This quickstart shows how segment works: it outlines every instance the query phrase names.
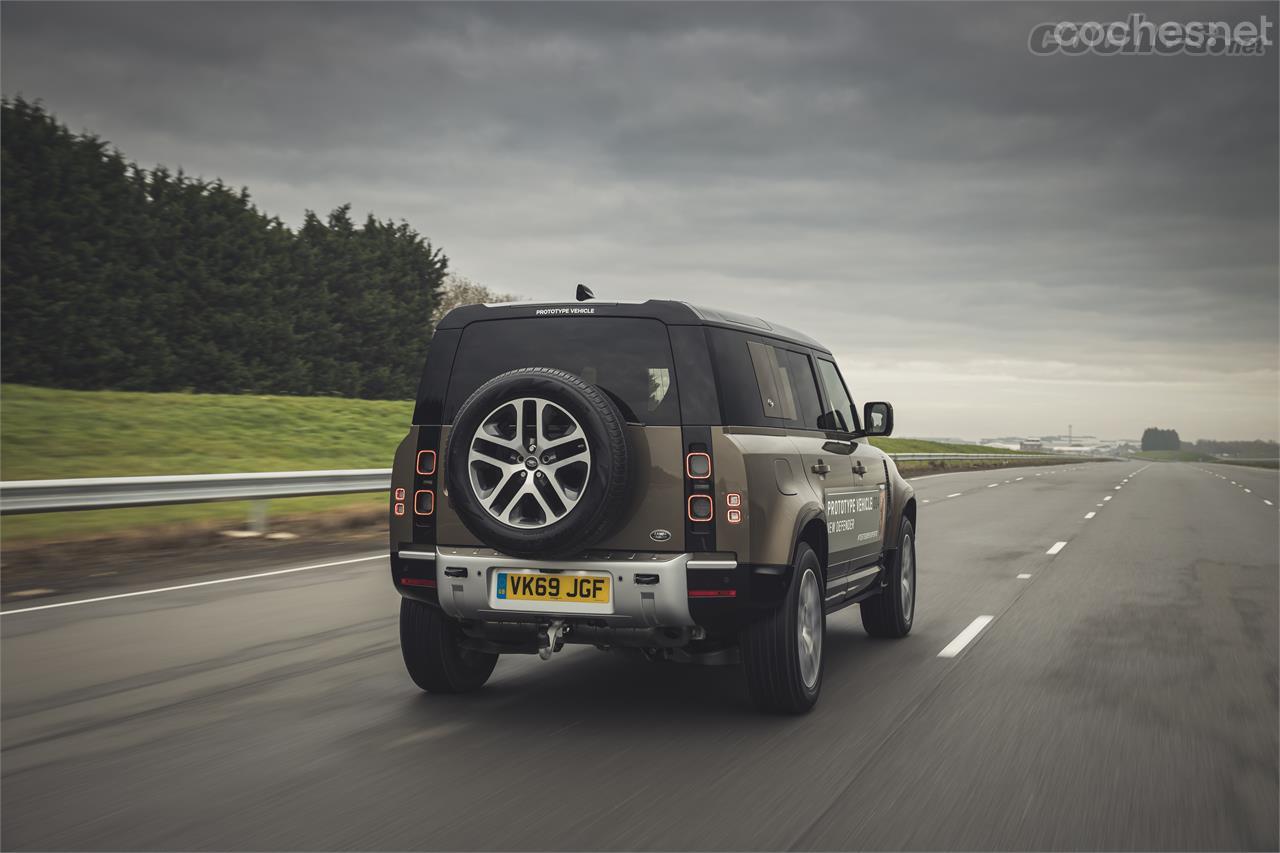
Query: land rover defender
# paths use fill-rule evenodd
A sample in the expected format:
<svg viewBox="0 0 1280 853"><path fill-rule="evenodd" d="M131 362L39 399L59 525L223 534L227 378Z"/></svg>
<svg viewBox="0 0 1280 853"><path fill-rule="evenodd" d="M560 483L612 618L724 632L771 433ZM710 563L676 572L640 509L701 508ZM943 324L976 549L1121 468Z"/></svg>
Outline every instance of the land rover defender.
<svg viewBox="0 0 1280 853"><path fill-rule="evenodd" d="M865 403L860 417L830 351L812 339L763 320L671 301L597 302L472 306L455 309L440 322L431 342L409 433L396 452L391 485L390 544L393 581L402 597L400 635L404 661L414 683L430 693L457 693L482 687L502 653L551 655L570 642L626 650L657 660L742 664L751 698L764 710L798 713L811 709L821 689L826 615L858 602L864 628L875 637L904 637L911 629L916 599L915 494L888 457L866 440L893 431L893 407L883 402Z"/></svg>

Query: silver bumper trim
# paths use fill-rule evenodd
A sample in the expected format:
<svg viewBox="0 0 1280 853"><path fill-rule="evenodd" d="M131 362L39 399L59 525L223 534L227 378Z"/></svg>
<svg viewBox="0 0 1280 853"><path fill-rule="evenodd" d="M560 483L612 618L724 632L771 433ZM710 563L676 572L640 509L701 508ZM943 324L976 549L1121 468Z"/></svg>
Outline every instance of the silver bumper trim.
<svg viewBox="0 0 1280 853"><path fill-rule="evenodd" d="M549 561L512 558L492 550L442 546L436 549L435 559L438 567L465 569L464 577L450 577L443 571L438 573L440 605L445 612L456 618L489 621L526 621L531 618L576 618L595 621L619 627L684 627L696 625L689 612L687 570L691 568L736 568L737 560L695 560L689 553L611 554L604 558ZM608 574L611 578L611 602L607 605L577 605L559 602L527 602L499 601L493 593L497 570L542 570L578 574Z"/></svg>
<svg viewBox="0 0 1280 853"><path fill-rule="evenodd" d="M437 556L435 552L426 552L410 551L400 550L397 555L404 559L435 562Z"/></svg>

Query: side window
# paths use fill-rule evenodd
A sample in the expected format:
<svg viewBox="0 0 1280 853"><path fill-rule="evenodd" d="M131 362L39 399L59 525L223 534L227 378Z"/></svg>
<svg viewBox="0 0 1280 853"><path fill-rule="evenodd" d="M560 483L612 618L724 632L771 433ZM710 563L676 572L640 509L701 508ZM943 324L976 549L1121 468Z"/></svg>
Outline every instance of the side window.
<svg viewBox="0 0 1280 853"><path fill-rule="evenodd" d="M748 341L748 348L760 393L760 399L765 417L786 421L793 421L797 418L794 392L788 373L783 367L786 352L780 352L777 348L755 341Z"/></svg>
<svg viewBox="0 0 1280 853"><path fill-rule="evenodd" d="M808 429L820 429L822 411L817 383L809 356L803 353L787 350L780 352L780 356L785 356L785 368L795 395L798 412L799 426Z"/></svg>
<svg viewBox="0 0 1280 853"><path fill-rule="evenodd" d="M858 430L858 422L855 416L852 402L836 368L835 364L820 357L817 361L818 368L831 410L822 414L819 423L821 428L834 431L851 432Z"/></svg>

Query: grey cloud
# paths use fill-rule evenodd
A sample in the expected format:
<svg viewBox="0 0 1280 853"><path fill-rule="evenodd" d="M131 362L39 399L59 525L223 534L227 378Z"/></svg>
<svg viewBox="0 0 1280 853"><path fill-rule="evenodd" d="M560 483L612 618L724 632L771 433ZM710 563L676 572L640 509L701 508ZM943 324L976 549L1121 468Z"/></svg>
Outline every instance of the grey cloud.
<svg viewBox="0 0 1280 853"><path fill-rule="evenodd" d="M406 218L447 250L459 270L497 288L540 298L567 295L570 282L585 279L617 297L681 296L776 316L878 366L901 358L978 374L997 358L1029 385L1069 373L1122 382L1215 376L1242 399L1230 407L1239 434L1277 434L1277 52L1258 58L1035 58L1025 48L1030 27L1044 20L1110 20L1133 9L1181 20L1255 18L1262 5L931 3L895 4L8 4L3 5L3 91L42 99L69 124L97 130L142 163L161 162L248 186L261 206L289 220L351 200L359 212ZM1182 392L1168 395L1169 420L1194 417ZM1113 432L1133 432L1147 405L1116 417ZM1087 390L1056 391L1064 410L1088 405ZM1273 381L1238 387L1231 383L1260 370ZM816 315L797 294L820 299L830 308ZM929 433L949 433L941 407Z"/></svg>

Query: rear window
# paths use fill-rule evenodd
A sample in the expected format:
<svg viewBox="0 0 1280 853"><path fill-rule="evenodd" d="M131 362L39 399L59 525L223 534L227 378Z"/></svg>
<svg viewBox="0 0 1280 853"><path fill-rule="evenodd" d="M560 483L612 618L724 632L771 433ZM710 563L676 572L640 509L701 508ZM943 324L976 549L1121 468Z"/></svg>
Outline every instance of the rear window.
<svg viewBox="0 0 1280 853"><path fill-rule="evenodd" d="M639 318L550 317L546 318L515 318L472 323L464 329L454 360L445 406L445 422L452 423L460 406L481 384L506 371L527 367L547 367L565 370L602 389L610 396L628 422L656 425L679 425L680 419L675 375L666 325L659 321Z"/></svg>

